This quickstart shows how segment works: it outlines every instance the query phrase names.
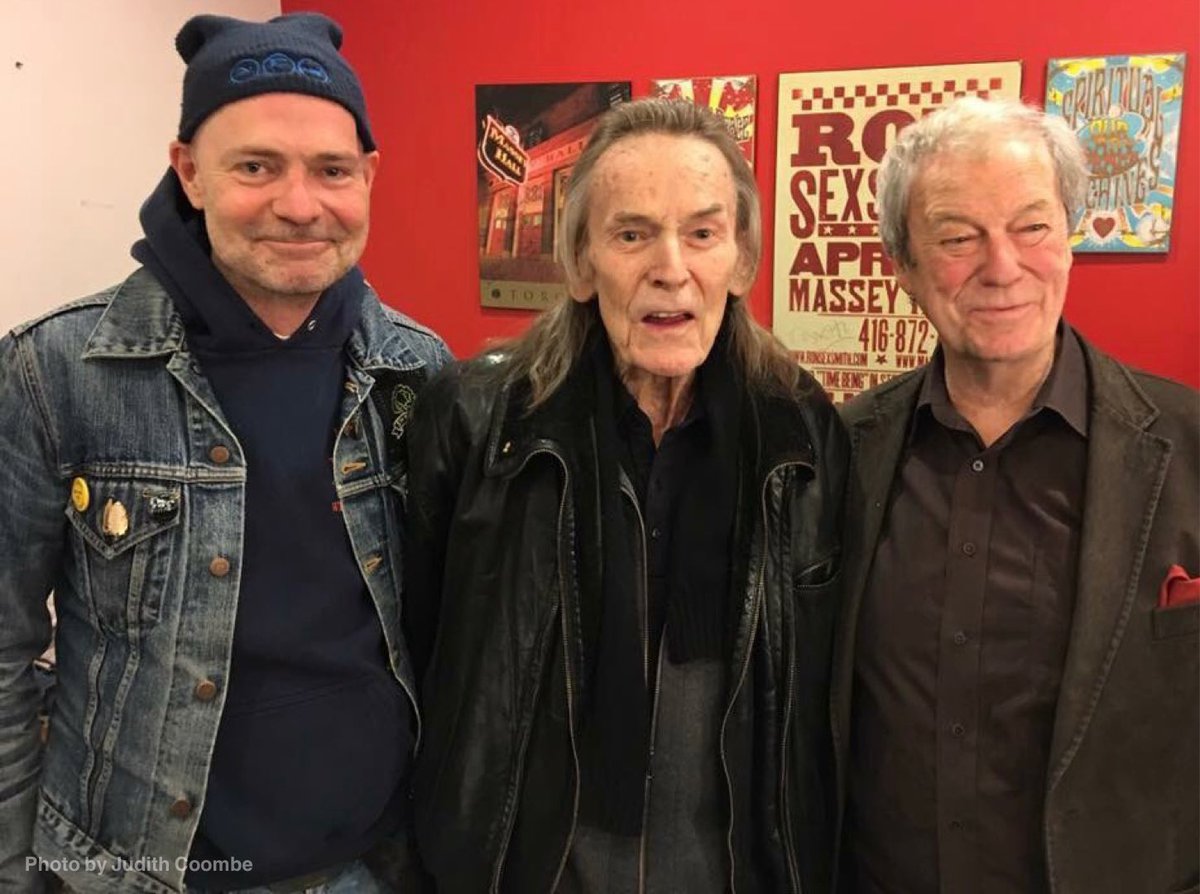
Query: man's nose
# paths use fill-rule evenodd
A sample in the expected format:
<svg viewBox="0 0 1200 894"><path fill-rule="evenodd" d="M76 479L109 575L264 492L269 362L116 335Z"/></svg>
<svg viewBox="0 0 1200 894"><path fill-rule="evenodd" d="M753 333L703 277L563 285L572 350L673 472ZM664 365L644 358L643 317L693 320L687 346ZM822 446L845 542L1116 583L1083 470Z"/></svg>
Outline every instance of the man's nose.
<svg viewBox="0 0 1200 894"><path fill-rule="evenodd" d="M671 235L664 235L659 239L655 249L655 255L651 275L654 286L667 289L677 289L686 283L689 275L679 238Z"/></svg>
<svg viewBox="0 0 1200 894"><path fill-rule="evenodd" d="M309 224L316 220L320 213L320 204L317 199L307 173L303 171L290 171L280 182L280 190L272 204L272 209L277 216L296 224Z"/></svg>
<svg viewBox="0 0 1200 894"><path fill-rule="evenodd" d="M1008 234L988 237L984 242L984 256L982 260L981 275L983 282L989 285L1004 286L1012 283L1021 276L1020 248Z"/></svg>

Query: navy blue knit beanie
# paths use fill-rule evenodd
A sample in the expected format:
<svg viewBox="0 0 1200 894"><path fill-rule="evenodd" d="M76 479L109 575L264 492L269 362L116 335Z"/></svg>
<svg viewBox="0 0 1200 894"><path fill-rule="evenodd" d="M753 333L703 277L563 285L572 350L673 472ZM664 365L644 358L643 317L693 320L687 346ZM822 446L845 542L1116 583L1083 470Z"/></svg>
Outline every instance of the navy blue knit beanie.
<svg viewBox="0 0 1200 894"><path fill-rule="evenodd" d="M314 12L282 15L262 24L216 15L198 15L187 21L176 36L176 48L188 66L184 78L179 140L189 142L204 119L226 104L264 93L285 92L306 94L338 102L353 115L364 151L375 150L359 79L340 53L342 30L335 21Z"/></svg>

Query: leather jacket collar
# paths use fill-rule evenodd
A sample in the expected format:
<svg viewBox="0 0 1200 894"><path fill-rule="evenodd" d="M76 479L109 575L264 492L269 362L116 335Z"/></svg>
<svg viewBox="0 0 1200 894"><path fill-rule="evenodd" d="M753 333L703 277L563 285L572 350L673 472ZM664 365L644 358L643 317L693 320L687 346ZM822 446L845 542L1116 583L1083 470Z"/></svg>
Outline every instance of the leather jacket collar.
<svg viewBox="0 0 1200 894"><path fill-rule="evenodd" d="M533 410L527 412L529 385L524 381L504 386L496 402L485 457L485 475L505 477L515 474L535 452L550 451L562 456L562 445L569 444L587 430L593 410L590 394L580 394L575 386L576 374L574 369L562 387ZM749 407L750 430L744 433L743 449L753 446L757 481L761 484L769 472L781 465L797 463L813 475L818 461L817 450L801 417L794 412L794 405L781 396L766 396L752 392ZM780 412L791 403L792 412Z"/></svg>

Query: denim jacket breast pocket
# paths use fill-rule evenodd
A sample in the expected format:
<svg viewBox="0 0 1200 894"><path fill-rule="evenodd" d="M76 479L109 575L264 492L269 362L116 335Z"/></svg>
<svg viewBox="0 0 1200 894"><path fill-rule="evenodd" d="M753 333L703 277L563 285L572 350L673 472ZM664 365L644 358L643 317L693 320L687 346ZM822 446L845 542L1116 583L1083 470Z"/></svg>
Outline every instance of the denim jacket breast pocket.
<svg viewBox="0 0 1200 894"><path fill-rule="evenodd" d="M77 584L101 630L123 636L158 622L165 592L170 583L176 532L183 514L184 486L155 479L85 477L88 493L87 502L73 500L65 509L72 529L71 540L79 576Z"/></svg>

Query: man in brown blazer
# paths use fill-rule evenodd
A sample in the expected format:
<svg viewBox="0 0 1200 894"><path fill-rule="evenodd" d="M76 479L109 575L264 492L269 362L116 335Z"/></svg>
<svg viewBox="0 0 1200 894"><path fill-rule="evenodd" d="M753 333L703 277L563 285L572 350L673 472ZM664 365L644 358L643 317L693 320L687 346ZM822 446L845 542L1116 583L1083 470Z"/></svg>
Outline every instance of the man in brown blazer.
<svg viewBox="0 0 1200 894"><path fill-rule="evenodd" d="M878 193L881 235L902 285L938 329L940 345L929 365L867 392L843 408L854 455L848 522L844 610L835 656L832 710L842 793L841 887L857 894L1087 894L1197 891L1200 886L1200 694L1198 688L1200 413L1194 389L1124 367L1083 340L1061 318L1072 258L1068 239L1074 212L1082 206L1089 176L1077 141L1063 122L1018 103L963 99L904 130L882 164Z"/></svg>

